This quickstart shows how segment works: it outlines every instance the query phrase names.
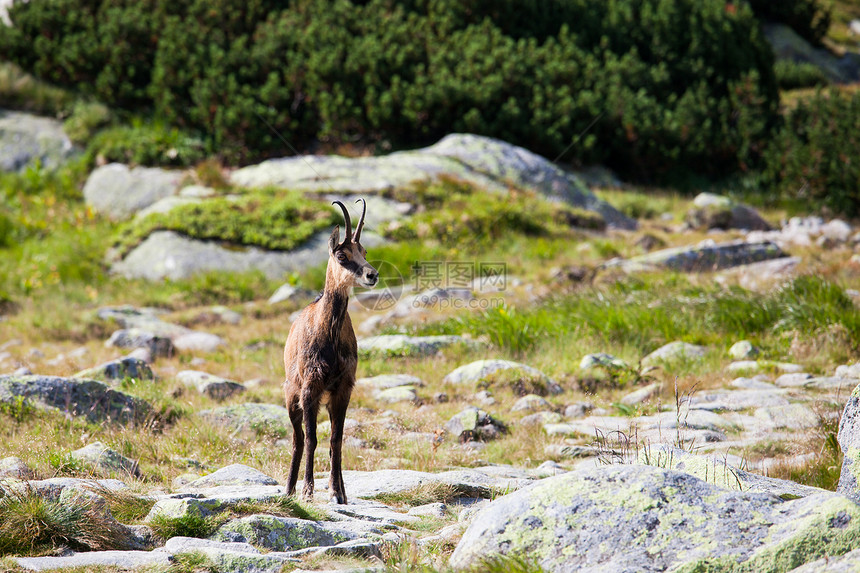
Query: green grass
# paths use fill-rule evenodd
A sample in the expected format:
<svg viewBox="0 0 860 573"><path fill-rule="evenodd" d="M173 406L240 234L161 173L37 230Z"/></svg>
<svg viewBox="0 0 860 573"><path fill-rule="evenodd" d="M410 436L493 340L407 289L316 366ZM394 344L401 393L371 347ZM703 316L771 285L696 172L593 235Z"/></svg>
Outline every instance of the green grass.
<svg viewBox="0 0 860 573"><path fill-rule="evenodd" d="M324 203L307 199L297 193L258 192L234 198L216 198L197 204L181 205L167 213L156 213L123 225L117 232L113 245L122 257L153 232L159 230L171 230L191 238L203 240L215 240L243 246L254 246L272 250L290 250L302 244L316 232L323 229L330 229L340 222L339 216Z"/></svg>
<svg viewBox="0 0 860 573"><path fill-rule="evenodd" d="M126 490L120 490L107 488L94 483L88 488L106 501L109 509L114 518L121 523L128 524L139 522L147 515L155 503L154 499L138 496Z"/></svg>
<svg viewBox="0 0 860 573"><path fill-rule="evenodd" d="M631 278L613 285L556 297L541 305L525 309L504 309L455 317L442 322L413 327L412 331L420 334L466 332L478 337L487 334L503 350L516 354L540 348L544 344L568 337L591 337L602 341L606 347L628 346L639 350L641 357L666 343L676 340L721 347L729 339L752 338L787 332L810 334L821 328L836 324L842 325L853 343L860 341L860 312L839 286L814 276L801 276L764 295L737 288L725 290L715 287L699 287L688 284L683 276L651 280Z"/></svg>
<svg viewBox="0 0 860 573"><path fill-rule="evenodd" d="M228 518L227 514L219 514L208 516L188 514L179 517L169 517L162 515L155 516L148 524L155 534L164 539L168 539L179 536L184 537L206 538L213 534Z"/></svg>
<svg viewBox="0 0 860 573"><path fill-rule="evenodd" d="M605 228L605 223L599 215L560 203L551 203L531 194L518 192L505 195L487 192L454 180L443 180L438 183L430 184L417 194L421 198L428 196L435 198L441 193L446 197L432 209L416 215L405 221L394 222L382 229L383 236L398 241L417 241L448 246L471 247L488 244L511 234L533 237L548 236L558 236L569 234L572 227L596 230Z"/></svg>
<svg viewBox="0 0 860 573"><path fill-rule="evenodd" d="M79 500L72 504L48 500L30 490L16 491L7 489L0 501L0 556L12 554L24 555L37 554L58 545L66 545L78 550L123 549L124 530L106 517L91 500Z"/></svg>

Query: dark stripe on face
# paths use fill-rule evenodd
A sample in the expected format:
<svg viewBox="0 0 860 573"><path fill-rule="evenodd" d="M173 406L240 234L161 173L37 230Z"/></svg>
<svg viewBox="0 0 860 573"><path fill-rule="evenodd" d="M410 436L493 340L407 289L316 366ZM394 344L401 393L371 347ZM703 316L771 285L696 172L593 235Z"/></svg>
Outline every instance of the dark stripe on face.
<svg viewBox="0 0 860 573"><path fill-rule="evenodd" d="M355 261L351 261L351 260L344 263L339 263L342 267L354 274L357 273L360 267Z"/></svg>

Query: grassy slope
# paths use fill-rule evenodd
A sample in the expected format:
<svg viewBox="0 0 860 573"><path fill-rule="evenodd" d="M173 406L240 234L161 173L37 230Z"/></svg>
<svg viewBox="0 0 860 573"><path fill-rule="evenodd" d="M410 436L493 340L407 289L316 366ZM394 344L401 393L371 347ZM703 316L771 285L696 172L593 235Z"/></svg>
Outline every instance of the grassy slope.
<svg viewBox="0 0 860 573"><path fill-rule="evenodd" d="M449 442L437 447L401 436L409 430L432 433L473 400L477 387L454 387L441 382L447 372L474 359L497 357L523 360L562 382L564 394L547 398L555 409L584 400L618 414L653 413L674 401L674 383L682 393L725 386L726 348L737 339L749 338L763 348L767 359L799 361L821 374L858 358L858 312L843 290L860 287L860 270L846 263L845 251L806 250L806 270L818 276L767 294L717 288L711 275L684 276L660 274L631 279L602 274L594 285L559 284L552 269L570 265L594 266L612 257L640 254L635 240L648 233L668 245L693 242L707 237L669 233L666 227L681 220L689 202L666 190L606 191L602 195L630 215L643 219L643 230L633 235L600 234L568 228L569 215L531 197L513 196L513 211L504 202L467 192L451 193L425 189L425 194L438 196L430 211L390 235L402 241L371 251L370 258L391 262L407 276L415 260L505 260L509 276L519 278L503 294L504 310L437 312L402 327L420 333L465 332L492 343L484 350L449 350L427 359L370 357L359 362L359 377L398 371L419 376L428 384L418 392L426 400L444 390L449 402L419 407L410 404L380 405L365 388L357 388L350 416L362 422L355 435L372 444L373 448L344 448L349 469L405 468L434 471L459 466L504 463L530 467L550 458L569 465L571 461L546 455L543 447L563 441L545 436L540 429L513 424L511 433L478 452ZM131 303L168 309L167 319L219 334L230 342L196 368L237 380L261 379L261 384L230 402L281 402L282 345L294 305L269 306L264 301L279 283L257 275L207 275L193 280L152 284L109 277L103 260L115 227L84 207L80 194L86 166L77 166L53 176L36 170L0 178L0 315L14 309L0 325L0 342L21 341L3 349L38 373L66 375L117 356L102 344L113 328L93 317L100 306ZM171 487L172 480L190 469L187 458L196 459L207 471L234 462L246 463L284 481L289 454L265 436L249 435L240 449L224 429L201 421L191 414L216 403L178 385L172 374L189 366L192 356L184 353L156 364L160 380L153 383L122 382L122 389L152 401L160 414L146 428L114 428L13 407L0 408L0 436L7 452L21 457L43 477L90 474L69 459L68 452L96 439L140 461L143 477L133 484L136 491ZM666 384L657 400L632 410L617 406L631 379L582 380L577 363L588 352L607 351L634 363L661 343L675 339L709 344L716 350L706 362L654 375ZM773 474L831 488L838 471L838 453L829 448L837 405L820 403L823 425L811 431L737 452L751 460L815 451L817 459L801 469L776 466ZM510 413L518 389L501 381L489 387L498 403L487 409L511 423L523 415ZM211 322L204 310L215 303L229 305L244 315L239 326ZM291 279L315 289L321 285L323 266ZM493 237L494 220L509 214L515 232ZM211 162L195 171L203 182L217 181ZM65 94L52 93L44 108L68 106ZM425 557L394 552L388 562L417 562ZM319 448L316 469L328 471L326 448ZM358 308L352 318L357 325L373 314ZM396 412L392 419L379 422L382 408ZM777 221L784 213L770 210L767 217ZM46 358L36 358L29 350L38 349ZM586 437L564 443L591 443ZM85 348L83 356L70 351Z"/></svg>

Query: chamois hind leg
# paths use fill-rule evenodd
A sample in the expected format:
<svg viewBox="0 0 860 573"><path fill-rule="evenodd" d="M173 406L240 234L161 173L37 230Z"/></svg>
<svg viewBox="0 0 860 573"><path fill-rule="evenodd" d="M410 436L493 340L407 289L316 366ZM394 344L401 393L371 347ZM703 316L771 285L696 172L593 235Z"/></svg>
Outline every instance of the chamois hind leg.
<svg viewBox="0 0 860 573"><path fill-rule="evenodd" d="M304 434L302 426L303 420L302 410L299 408L297 400L292 400L288 405L288 410L293 429L292 448L292 452L287 491L287 495L294 495L304 449Z"/></svg>
<svg viewBox="0 0 860 573"><path fill-rule="evenodd" d="M332 429L330 443L331 470L329 484L329 489L331 494L332 500L339 504L347 504L347 498L342 473L342 445L344 425L349 399L348 395L345 399L333 399L328 406Z"/></svg>
<svg viewBox="0 0 860 573"><path fill-rule="evenodd" d="M304 446L306 458L305 465L303 495L307 500L312 501L314 490L314 477L313 472L314 456L317 443L317 418L319 407L319 398L312 396L310 392L304 391L301 398L304 428L305 433L304 438Z"/></svg>

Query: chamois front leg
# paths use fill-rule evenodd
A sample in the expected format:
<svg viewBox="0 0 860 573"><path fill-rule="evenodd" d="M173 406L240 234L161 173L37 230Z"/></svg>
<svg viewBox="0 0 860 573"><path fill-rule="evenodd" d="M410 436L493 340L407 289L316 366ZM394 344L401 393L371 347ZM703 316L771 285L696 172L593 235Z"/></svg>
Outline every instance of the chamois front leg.
<svg viewBox="0 0 860 573"><path fill-rule="evenodd" d="M288 481L287 495L292 496L295 492L300 467L304 449L303 414L301 409L299 408L297 400L292 400L288 405L288 410L293 429L292 448L292 453L290 469Z"/></svg>
<svg viewBox="0 0 860 573"><path fill-rule="evenodd" d="M332 500L339 504L347 504L347 498L342 473L342 447L343 433L346 414L349 401L349 395L344 399L334 400L328 405L328 409L332 427L330 446L331 470L329 484L329 488Z"/></svg>
<svg viewBox="0 0 860 573"><path fill-rule="evenodd" d="M319 398L310 395L310 392L303 392L302 397L302 406L304 429L305 434L304 438L304 447L306 456L303 491L303 497L309 501L313 501L314 485L314 475L313 468L315 451L317 444L317 418L319 407Z"/></svg>

